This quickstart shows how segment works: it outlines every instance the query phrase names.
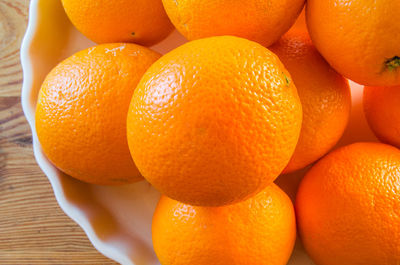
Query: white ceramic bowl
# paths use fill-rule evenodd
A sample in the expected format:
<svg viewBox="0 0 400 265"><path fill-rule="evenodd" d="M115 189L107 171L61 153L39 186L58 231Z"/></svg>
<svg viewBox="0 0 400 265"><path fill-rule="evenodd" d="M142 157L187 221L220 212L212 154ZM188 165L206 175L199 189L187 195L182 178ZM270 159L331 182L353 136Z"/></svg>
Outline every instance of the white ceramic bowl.
<svg viewBox="0 0 400 265"><path fill-rule="evenodd" d="M144 181L131 185L120 187L109 187L86 184L67 176L58 170L47 160L42 151L36 135L34 115L38 91L46 75L57 63L76 52L94 44L78 32L71 24L65 14L60 0L31 0L30 7L28 28L21 49L21 59L24 75L22 94L22 104L24 112L32 131L34 154L38 164L48 178L53 188L57 201L66 214L81 226L96 249L106 256L122 264L133 265L155 265L159 263L153 251L151 239L151 218L160 194ZM360 86L352 84L354 106L350 125L339 145L357 141L375 140L367 126L361 110L360 97L362 90ZM161 43L153 47L157 51L164 53L185 42L184 38L175 31L171 36ZM301 244L297 244L289 264L303 265L312 264L302 249ZM295 188L280 178L279 183L293 197ZM301 176L305 171L293 175Z"/></svg>

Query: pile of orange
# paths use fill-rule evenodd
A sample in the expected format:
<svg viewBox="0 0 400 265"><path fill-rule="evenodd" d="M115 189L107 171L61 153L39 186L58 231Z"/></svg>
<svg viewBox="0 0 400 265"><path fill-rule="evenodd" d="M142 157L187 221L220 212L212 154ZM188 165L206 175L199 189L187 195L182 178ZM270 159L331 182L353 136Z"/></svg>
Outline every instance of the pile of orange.
<svg viewBox="0 0 400 265"><path fill-rule="evenodd" d="M36 113L36 130L43 152L58 169L79 180L99 185L118 185L131 183L145 179L163 194L154 214L152 234L154 249L162 265L282 265L287 263L291 255L296 237L296 222L305 250L317 265L400 265L400 149L400 78L400 1L332 0L307 0L305 14L294 24L305 4L304 0L239 1L217 0L118 0L112 1L78 0L61 0L72 23L87 37L100 44L76 53L59 64L49 73L39 92ZM348 124L351 108L351 93L347 78L364 85L364 107L367 121L381 143L355 143L332 151L342 136ZM280 175L302 169L312 164L300 185L294 208L288 196L272 182ZM166 38L174 27L190 41L163 56L141 45L151 46Z"/></svg>

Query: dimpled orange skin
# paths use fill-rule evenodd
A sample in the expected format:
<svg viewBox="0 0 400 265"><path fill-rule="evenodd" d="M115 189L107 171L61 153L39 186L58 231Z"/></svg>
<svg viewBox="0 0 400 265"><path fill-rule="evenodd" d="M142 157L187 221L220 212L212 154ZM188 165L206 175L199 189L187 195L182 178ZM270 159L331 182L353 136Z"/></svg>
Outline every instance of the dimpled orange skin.
<svg viewBox="0 0 400 265"><path fill-rule="evenodd" d="M254 197L234 205L219 207L199 207L183 204L163 196L158 204L153 218L152 229L152 236L154 249L162 265L210 265L224 265L228 264L239 265L248 265L252 264L263 265L283 265L287 263L293 249L296 236L295 216L292 204L288 196L273 183Z"/></svg>
<svg viewBox="0 0 400 265"><path fill-rule="evenodd" d="M327 61L342 75L360 84L372 86L389 86L400 85L400 21L398 17L400 10L400 1L386 0L308 0L306 8L307 25L314 44Z"/></svg>
<svg viewBox="0 0 400 265"><path fill-rule="evenodd" d="M341 137L347 125L349 118L351 106L351 95L348 81L331 68L319 53L313 45L307 33L302 31L291 30L269 49L278 56L290 73L296 86L303 108L303 117L302 128L296 149L289 163L283 173L288 173L302 168L317 160L329 151L338 141Z"/></svg>
<svg viewBox="0 0 400 265"><path fill-rule="evenodd" d="M133 92L143 74L151 64L159 58L159 54L148 49L134 44L104 44L81 51L68 58L55 67L47 76L40 90L36 110L36 131L43 150L50 161L61 170L73 177L89 183L113 185L129 183L142 179L130 155L126 138L126 117Z"/></svg>
<svg viewBox="0 0 400 265"><path fill-rule="evenodd" d="M400 150L388 145L377 143L357 143L339 149L329 154L316 164L307 174L301 184L297 195L296 206L299 233L307 251L317 265L341 265L345 264L358 265L392 265L399 264L400 258Z"/></svg>
<svg viewBox="0 0 400 265"><path fill-rule="evenodd" d="M278 40L294 23L303 8L305 0L274 0L270 1L260 0L235 1L229 0L210 0L206 1L198 0L163 0L164 7L173 24L187 39L192 40L207 37L225 35L232 35L252 40L268 46Z"/></svg>
<svg viewBox="0 0 400 265"><path fill-rule="evenodd" d="M139 84L133 96L128 116L128 142L132 156L139 170L146 179L162 193L176 200L193 205L208 206L218 206L238 202L250 197L270 184L280 174L292 155L300 133L302 115L301 104L295 87L287 71L277 57L267 49L255 42L235 37L215 37L193 41L182 46L165 55L149 68Z"/></svg>
<svg viewBox="0 0 400 265"><path fill-rule="evenodd" d="M400 86L394 86L392 87L365 87L363 100L364 112L370 127L380 141L399 147L400 149Z"/></svg>
<svg viewBox="0 0 400 265"><path fill-rule="evenodd" d="M147 46L155 44L167 37L174 28L165 12L161 0L115 0L111 1L107 0L62 0L64 8L73 25L88 38L97 43L130 42L136 43Z"/></svg>

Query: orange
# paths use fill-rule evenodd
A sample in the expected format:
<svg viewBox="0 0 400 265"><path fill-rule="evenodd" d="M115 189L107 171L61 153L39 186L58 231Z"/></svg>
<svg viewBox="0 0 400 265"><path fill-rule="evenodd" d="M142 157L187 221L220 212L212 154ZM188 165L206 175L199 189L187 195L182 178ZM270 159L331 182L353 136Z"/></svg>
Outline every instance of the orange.
<svg viewBox="0 0 400 265"><path fill-rule="evenodd" d="M254 42L236 37L226 36L208 38L189 42L167 54L150 67L139 84L133 96L128 116L128 142L132 156L142 175L162 193L176 200L193 205L206 206L218 206L241 201L260 191L273 182L287 164L294 151L300 131L302 115L301 104L290 75L276 56L266 48Z"/></svg>
<svg viewBox="0 0 400 265"><path fill-rule="evenodd" d="M81 51L68 58L55 67L47 76L39 92L36 113L36 131L43 150L50 161L58 168L71 176L86 182L98 184L122 184L142 179L130 156L126 136L126 116L128 111L130 99L136 86L143 74L152 63L159 58L159 54L148 49L134 44L104 44Z"/></svg>
<svg viewBox="0 0 400 265"><path fill-rule="evenodd" d="M365 115L370 127L377 137L377 138L383 142L394 145L400 148L400 86L395 86L391 87L364 87L364 95L363 102Z"/></svg>
<svg viewBox="0 0 400 265"><path fill-rule="evenodd" d="M68 16L77 29L83 33L88 38L97 43L126 42L132 42L148 46L155 44L166 38L173 29L173 27L166 14L162 4L161 0L62 0L62 3Z"/></svg>
<svg viewBox="0 0 400 265"><path fill-rule="evenodd" d="M291 202L285 193L273 184L254 197L234 205L219 207L197 207L184 204L163 196L158 204L153 218L152 229L152 236L154 249L162 265L225 265L229 264L240 265L283 265L287 263L293 249L296 236L296 228L294 210Z"/></svg>
<svg viewBox="0 0 400 265"><path fill-rule="evenodd" d="M280 59L290 73L297 88L303 109L303 117L302 128L297 146L293 156L284 171L286 173L294 171L304 167L320 158L330 150L338 141L342 135L345 129L349 119L351 106L351 96L348 81L332 69L319 53L313 45L307 33L293 30L288 33L270 48Z"/></svg>
<svg viewBox="0 0 400 265"><path fill-rule="evenodd" d="M298 17L296 21L290 29L289 32L292 31L300 31L307 32L306 18L305 15L305 8L303 8L303 9Z"/></svg>
<svg viewBox="0 0 400 265"><path fill-rule="evenodd" d="M178 31L184 35L187 39L192 40L207 37L223 35L231 35L249 39L260 43L265 46L269 46L280 38L294 23L303 8L305 0L249 0L245 1L219 0L162 0L168 15Z"/></svg>
<svg viewBox="0 0 400 265"><path fill-rule="evenodd" d="M302 181L297 195L296 206L299 232L306 250L317 265L394 265L400 263L400 150L388 145L377 143L356 143L336 150L325 157L310 170Z"/></svg>
<svg viewBox="0 0 400 265"><path fill-rule="evenodd" d="M308 0L306 11L307 25L314 44L329 63L342 75L360 84L373 86L400 85L400 20L398 16L400 9L400 0L345 0Z"/></svg>

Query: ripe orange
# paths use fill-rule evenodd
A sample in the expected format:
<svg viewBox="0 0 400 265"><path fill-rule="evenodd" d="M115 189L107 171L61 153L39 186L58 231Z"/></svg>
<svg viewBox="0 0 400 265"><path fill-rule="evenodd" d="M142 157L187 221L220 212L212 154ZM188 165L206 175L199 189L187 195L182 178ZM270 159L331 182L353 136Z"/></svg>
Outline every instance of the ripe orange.
<svg viewBox="0 0 400 265"><path fill-rule="evenodd" d="M139 170L148 181L164 194L176 200L193 205L208 206L219 206L244 200L265 188L280 174L292 155L300 132L302 115L301 104L295 87L289 74L277 57L267 49L257 43L236 37L225 36L208 38L189 42L167 54L150 67L139 84L133 96L128 116L128 142L132 156Z"/></svg>
<svg viewBox="0 0 400 265"><path fill-rule="evenodd" d="M175 26L187 39L192 40L207 37L223 35L231 35L246 38L260 43L265 46L269 46L280 38L293 24L303 8L305 0L249 0L245 1L219 0L210 0L206 1L198 0L162 0L168 15Z"/></svg>
<svg viewBox="0 0 400 265"><path fill-rule="evenodd" d="M307 32L307 27L305 13L305 8L303 8L303 9L298 17L296 21L290 29L289 32L292 31L300 31Z"/></svg>
<svg viewBox="0 0 400 265"><path fill-rule="evenodd" d="M400 150L394 147L378 143L357 143L339 149L329 154L314 166L307 174L301 183L297 197L296 206L299 232L307 252L317 265L341 265L345 264L358 265L394 265L400 263Z"/></svg>
<svg viewBox="0 0 400 265"><path fill-rule="evenodd" d="M349 85L347 80L334 71L318 52L311 42L307 33L300 31L290 31L270 48L280 59L291 74L299 94L303 109L303 120L301 134L293 156L284 171L286 173L294 171L304 167L320 158L330 150L338 141L342 135L348 122L351 108L351 98Z"/></svg>
<svg viewBox="0 0 400 265"><path fill-rule="evenodd" d="M162 4L161 0L62 0L64 8L68 16L77 29L82 32L85 36L97 43L126 42L132 42L148 46L155 44L167 37L173 29L173 27L166 14Z"/></svg>
<svg viewBox="0 0 400 265"><path fill-rule="evenodd" d="M396 0L329 0L307 0L306 14L308 27L312 39L316 47L330 64L340 73L350 79L363 85L376 86L387 86L400 85L400 20L397 16L400 12L400 1Z"/></svg>
<svg viewBox="0 0 400 265"><path fill-rule="evenodd" d="M243 265L253 264L262 265L286 265L292 251L296 236L295 216L292 203L285 193L273 184L254 197L234 205L219 207L199 207L183 204L163 196L158 204L153 218L152 229L152 238L155 251L162 265L185 265L189 264L196 265L224 265L228 264Z"/></svg>
<svg viewBox="0 0 400 265"><path fill-rule="evenodd" d="M391 87L364 87L364 97L363 102L365 114L370 127L377 137L383 142L394 145L400 148L400 86L395 86Z"/></svg>
<svg viewBox="0 0 400 265"><path fill-rule="evenodd" d="M159 54L148 49L134 44L104 44L81 51L63 61L52 70L45 80L39 93L36 112L36 128L38 137L44 152L50 161L61 170L75 178L88 182L98 184L122 184L142 179L130 155L126 138L126 116L128 111L130 99L136 86L143 74L152 63L159 58Z"/></svg>

